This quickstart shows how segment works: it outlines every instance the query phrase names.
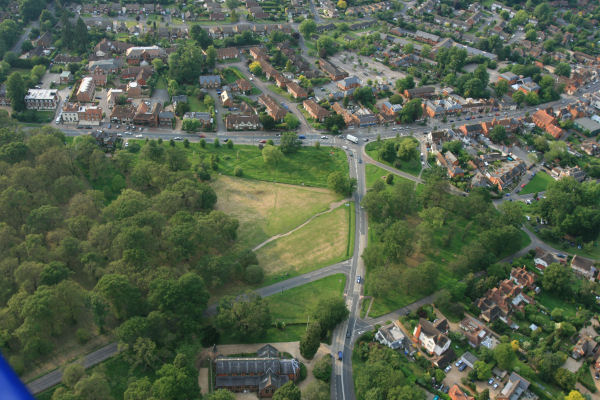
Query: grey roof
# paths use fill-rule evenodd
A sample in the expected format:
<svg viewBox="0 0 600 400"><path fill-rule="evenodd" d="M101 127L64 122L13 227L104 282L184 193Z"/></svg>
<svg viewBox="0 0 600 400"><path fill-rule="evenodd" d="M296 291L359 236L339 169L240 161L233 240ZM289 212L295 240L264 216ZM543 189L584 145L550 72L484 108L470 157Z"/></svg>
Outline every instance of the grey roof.
<svg viewBox="0 0 600 400"><path fill-rule="evenodd" d="M464 353L461 358L467 362L471 365L474 365L475 362L479 361L479 359L471 353L467 351L467 352Z"/></svg>
<svg viewBox="0 0 600 400"><path fill-rule="evenodd" d="M257 354L258 357L267 358L275 358L279 356L279 351L273 346L269 344L268 344L258 349Z"/></svg>
<svg viewBox="0 0 600 400"><path fill-rule="evenodd" d="M259 376L216 376L216 388L231 387L248 387L259 386Z"/></svg>
<svg viewBox="0 0 600 400"><path fill-rule="evenodd" d="M162 119L171 119L175 118L175 116L173 112L169 111L163 111L159 113L159 118Z"/></svg>
<svg viewBox="0 0 600 400"><path fill-rule="evenodd" d="M218 358L215 363L216 365L216 374L239 375L257 374L261 375L270 373L274 374L283 375L294 374L297 367L297 361L293 359L282 360L277 358L260 358Z"/></svg>
<svg viewBox="0 0 600 400"><path fill-rule="evenodd" d="M220 85L221 83L221 79L219 75L204 75L199 77L199 81L201 85L204 84L213 84L215 83Z"/></svg>

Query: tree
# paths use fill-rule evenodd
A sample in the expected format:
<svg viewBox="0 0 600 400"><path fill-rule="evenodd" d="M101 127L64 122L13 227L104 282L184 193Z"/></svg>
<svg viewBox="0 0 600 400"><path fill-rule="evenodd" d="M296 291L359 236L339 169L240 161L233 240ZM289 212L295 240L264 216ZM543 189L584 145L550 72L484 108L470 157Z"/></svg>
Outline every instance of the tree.
<svg viewBox="0 0 600 400"><path fill-rule="evenodd" d="M493 356L495 360L498 364L499 368L503 369L507 369L511 368L512 363L515 357L515 354L510 344L508 343L501 343L496 346L493 351Z"/></svg>
<svg viewBox="0 0 600 400"><path fill-rule="evenodd" d="M291 381L289 381L274 392L272 399L275 400L301 400L301 392L299 388Z"/></svg>
<svg viewBox="0 0 600 400"><path fill-rule="evenodd" d="M411 100L406 103L400 113L401 121L404 123L411 123L420 118L423 112L421 99L417 98Z"/></svg>
<svg viewBox="0 0 600 400"><path fill-rule="evenodd" d="M338 9L345 10L347 7L347 2L344 0L338 0L337 5L336 3Z"/></svg>
<svg viewBox="0 0 600 400"><path fill-rule="evenodd" d="M572 390L574 387L577 379L575 374L569 371L564 368L558 368L555 374L555 378L556 382L559 386L565 390Z"/></svg>
<svg viewBox="0 0 600 400"><path fill-rule="evenodd" d="M141 296L139 290L131 284L125 275L117 274L105 274L99 281L94 289L94 291L103 296L110 306L116 319L122 319L137 314L141 309Z"/></svg>
<svg viewBox="0 0 600 400"><path fill-rule="evenodd" d="M62 381L66 386L70 388L74 388L77 383L85 374L85 368L81 364L75 363L69 365L64 369L62 377Z"/></svg>
<svg viewBox="0 0 600 400"><path fill-rule="evenodd" d="M322 329L318 321L313 321L308 325L306 330L300 341L300 352L305 359L310 359L314 356L318 349L320 345L320 341Z"/></svg>
<svg viewBox="0 0 600 400"><path fill-rule="evenodd" d="M24 100L26 92L26 89L20 73L18 72L13 72L8 78L6 85L6 93L8 98L10 99L13 110L19 112L25 110L25 102Z"/></svg>
<svg viewBox="0 0 600 400"><path fill-rule="evenodd" d="M496 97L501 98L508 92L508 82L504 80L501 80L496 83L495 88Z"/></svg>
<svg viewBox="0 0 600 400"><path fill-rule="evenodd" d="M522 207L516 202L503 202L500 208L504 215L504 219L508 224L512 225L517 228L520 228L522 224L524 219L524 215Z"/></svg>
<svg viewBox="0 0 600 400"><path fill-rule="evenodd" d="M271 323L271 317L268 305L260 296L252 293L247 293L243 299L237 300L230 296L225 297L219 302L218 313L216 320L217 327L222 331L227 331L238 337L262 337Z"/></svg>
<svg viewBox="0 0 600 400"><path fill-rule="evenodd" d="M356 179L350 177L340 171L336 171L331 173L328 177L328 186L333 190L338 193L348 196L353 192L356 186Z"/></svg>
<svg viewBox="0 0 600 400"><path fill-rule="evenodd" d="M330 132L334 133L338 133L340 130L345 128L346 126L344 119L341 115L335 113L331 113L324 121L324 125L326 129Z"/></svg>
<svg viewBox="0 0 600 400"><path fill-rule="evenodd" d="M123 400L145 400L151 398L151 389L152 385L149 378L145 377L134 381L130 383L124 393Z"/></svg>
<svg viewBox="0 0 600 400"><path fill-rule="evenodd" d="M169 67L169 74L170 78L175 80L180 83L195 83L205 66L205 57L200 48L192 44L192 42L189 42L184 45L177 47L177 51L173 52L169 57L168 63Z"/></svg>
<svg viewBox="0 0 600 400"><path fill-rule="evenodd" d="M565 400L585 400L585 399L580 392L576 390L572 390L565 398Z"/></svg>
<svg viewBox="0 0 600 400"><path fill-rule="evenodd" d="M425 393L416 385L409 386L408 384L403 386L397 386L390 389L388 393L388 400L425 400L426 398Z"/></svg>
<svg viewBox="0 0 600 400"><path fill-rule="evenodd" d="M258 61L254 61L249 65L249 69L252 74L257 75L261 75L262 73L262 68L259 62Z"/></svg>
<svg viewBox="0 0 600 400"><path fill-rule="evenodd" d="M414 51L414 46L412 43L408 43L403 46L403 53L408 54L412 54Z"/></svg>
<svg viewBox="0 0 600 400"><path fill-rule="evenodd" d="M110 394L110 387L104 375L97 372L94 372L91 376L81 379L75 386L75 392L79 398L89 400L106 400L114 398Z"/></svg>
<svg viewBox="0 0 600 400"><path fill-rule="evenodd" d="M172 364L164 364L157 373L158 379L152 385L151 391L154 397L163 400L196 399L200 396L197 380L197 374L188 362L183 354L178 354Z"/></svg>
<svg viewBox="0 0 600 400"><path fill-rule="evenodd" d="M318 53L320 57L324 57L335 54L337 50L337 45L334 39L328 36L320 36L316 44Z"/></svg>
<svg viewBox="0 0 600 400"><path fill-rule="evenodd" d="M490 139L495 143L502 143L507 137L506 130L504 126L500 125L495 125L492 129L489 135Z"/></svg>
<svg viewBox="0 0 600 400"><path fill-rule="evenodd" d="M401 104L403 103L403 99L401 95L397 94L393 94L395 95L390 96L389 100L391 104Z"/></svg>
<svg viewBox="0 0 600 400"><path fill-rule="evenodd" d="M371 107L375 103L376 99L373 93L373 89L369 86L363 86L365 87L356 88L353 95L354 99L358 102L367 107Z"/></svg>
<svg viewBox="0 0 600 400"><path fill-rule="evenodd" d="M571 73L571 68L569 64L564 62L558 63L555 69L555 73L558 75L562 76L569 77Z"/></svg>
<svg viewBox="0 0 600 400"><path fill-rule="evenodd" d="M478 361L474 364L474 368L473 371L475 372L477 379L481 381L485 381L489 379L491 377L492 373L492 365L488 364L483 361Z"/></svg>
<svg viewBox="0 0 600 400"><path fill-rule="evenodd" d="M214 42L206 30L202 28L200 24L194 24L191 28L190 35L200 46L203 49L205 49Z"/></svg>
<svg viewBox="0 0 600 400"><path fill-rule="evenodd" d="M305 19L300 23L299 27L299 31L304 37L306 39L310 38L311 34L312 34L317 31L316 30L316 24L314 20L310 19Z"/></svg>
<svg viewBox="0 0 600 400"><path fill-rule="evenodd" d="M230 391L225 389L220 389L202 397L205 400L235 400L236 398L234 394Z"/></svg>
<svg viewBox="0 0 600 400"><path fill-rule="evenodd" d="M431 46L427 44L423 44L422 47L421 52L421 56L425 58L428 58L431 53L432 49L432 47Z"/></svg>
<svg viewBox="0 0 600 400"><path fill-rule="evenodd" d="M318 379L324 382L329 382L331 377L332 367L332 357L328 354L320 358L316 363L313 368L313 375Z"/></svg>
<svg viewBox="0 0 600 400"><path fill-rule="evenodd" d="M301 143L298 138L297 134L293 132L286 132L281 136L280 149L283 154L290 154L296 152L300 147ZM288 116L293 114L287 114Z"/></svg>
<svg viewBox="0 0 600 400"><path fill-rule="evenodd" d="M77 50L81 52L85 52L89 44L89 42L87 26L80 16L76 23L74 31L74 44Z"/></svg>
<svg viewBox="0 0 600 400"><path fill-rule="evenodd" d="M398 79L395 84L396 88L399 92L403 92L408 89L411 89L415 87L415 83L413 78L412 75L407 75L406 77L402 79Z"/></svg>
<svg viewBox="0 0 600 400"><path fill-rule="evenodd" d="M208 68L214 68L216 62L217 56L217 52L213 45L210 45L206 50L206 64Z"/></svg>
<svg viewBox="0 0 600 400"><path fill-rule="evenodd" d="M284 116L284 121L286 124L288 129L293 130L294 130L300 125L300 121L299 120L295 115L291 113L287 113L285 117Z"/></svg>
<svg viewBox="0 0 600 400"><path fill-rule="evenodd" d="M340 323L348 317L349 313L343 298L327 298L319 301L313 312L313 318L318 321L321 327L323 336L329 331L331 331Z"/></svg>
<svg viewBox="0 0 600 400"><path fill-rule="evenodd" d="M262 151L262 155L264 163L270 166L277 166L279 162L283 159L283 154L280 149L274 146L270 145L266 145Z"/></svg>
<svg viewBox="0 0 600 400"><path fill-rule="evenodd" d="M328 385L320 381L316 381L303 388L302 393L302 400L327 400L331 398L330 394L330 390Z"/></svg>
<svg viewBox="0 0 600 400"><path fill-rule="evenodd" d="M551 293L555 293L562 297L568 298L570 294L571 270L570 268L566 268L558 263L552 263L544 271L542 282L543 289Z"/></svg>
<svg viewBox="0 0 600 400"><path fill-rule="evenodd" d="M514 92L512 96L513 101L518 105L521 105L525 99L525 95L522 91L518 90L519 91Z"/></svg>

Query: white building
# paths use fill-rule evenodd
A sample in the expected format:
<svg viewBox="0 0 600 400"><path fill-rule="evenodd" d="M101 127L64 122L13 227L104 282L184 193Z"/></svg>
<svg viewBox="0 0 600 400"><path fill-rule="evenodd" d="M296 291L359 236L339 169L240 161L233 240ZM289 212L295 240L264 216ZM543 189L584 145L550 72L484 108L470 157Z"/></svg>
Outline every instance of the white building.
<svg viewBox="0 0 600 400"><path fill-rule="evenodd" d="M403 346L406 339L406 337L400 328L395 323L380 328L376 334L375 339L380 343L384 345L393 349L397 349Z"/></svg>
<svg viewBox="0 0 600 400"><path fill-rule="evenodd" d="M26 108L30 110L55 110L58 104L59 100L58 91L55 89L29 89L25 97Z"/></svg>
<svg viewBox="0 0 600 400"><path fill-rule="evenodd" d="M79 120L78 111L80 106L76 103L65 103L63 106L61 116L63 123L68 124L78 124Z"/></svg>
<svg viewBox="0 0 600 400"><path fill-rule="evenodd" d="M448 337L439 331L432 323L425 319L421 318L413 333L414 336L418 343L430 353L439 356L450 348L451 341Z"/></svg>

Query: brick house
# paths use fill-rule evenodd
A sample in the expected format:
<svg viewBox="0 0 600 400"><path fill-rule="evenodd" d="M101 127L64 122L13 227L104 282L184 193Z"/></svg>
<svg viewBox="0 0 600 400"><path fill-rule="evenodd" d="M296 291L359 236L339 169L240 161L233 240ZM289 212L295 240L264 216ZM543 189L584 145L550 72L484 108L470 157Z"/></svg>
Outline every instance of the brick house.
<svg viewBox="0 0 600 400"><path fill-rule="evenodd" d="M296 99L300 99L308 97L308 92L307 94L306 90L296 83L290 80L287 84L287 89L290 94Z"/></svg>
<svg viewBox="0 0 600 400"><path fill-rule="evenodd" d="M353 77L348 77L341 80L337 82L337 87L344 91L345 91L349 90L353 88L356 88L361 86L361 82L359 78L355 76L351 76Z"/></svg>
<svg viewBox="0 0 600 400"><path fill-rule="evenodd" d="M94 99L95 89L95 84L91 75L83 78L76 94L76 97L79 102L90 102Z"/></svg>
<svg viewBox="0 0 600 400"><path fill-rule="evenodd" d="M410 89L406 89L403 94L407 99L420 98L429 98L435 95L435 88L431 86L423 86L421 87L417 87Z"/></svg>
<svg viewBox="0 0 600 400"><path fill-rule="evenodd" d="M336 66L328 61L324 59L319 59L319 66L333 81L337 81L348 77L348 73L340 69Z"/></svg>
<svg viewBox="0 0 600 400"><path fill-rule="evenodd" d="M259 129L260 125L259 119L257 115L253 114L228 114L225 118L225 123L227 130L235 131L236 130L254 130Z"/></svg>
<svg viewBox="0 0 600 400"><path fill-rule="evenodd" d="M313 100L309 99L303 101L303 106L310 116L319 122L323 122L331 113L329 111L322 107Z"/></svg>
<svg viewBox="0 0 600 400"><path fill-rule="evenodd" d="M136 112L136 107L130 104L125 105L115 105L112 110L110 117L110 120L117 123L124 124L132 123L134 119Z"/></svg>
<svg viewBox="0 0 600 400"><path fill-rule="evenodd" d="M251 91L252 91L253 88L251 83L246 79L238 79L236 82L237 87L240 92L245 94Z"/></svg>
<svg viewBox="0 0 600 400"><path fill-rule="evenodd" d="M240 51L238 48L234 47L230 47L226 48L221 48L216 50L217 52L217 60L221 61L231 59L235 59L239 57Z"/></svg>
<svg viewBox="0 0 600 400"><path fill-rule="evenodd" d="M131 47L127 49L126 54L126 60L128 64L133 65L139 65L141 61L145 61L149 63L153 60L157 58L166 59L166 51L158 46L148 46L144 47Z"/></svg>
<svg viewBox="0 0 600 400"><path fill-rule="evenodd" d="M287 113L287 111L276 102L270 95L262 94L258 99L259 103L265 106L268 114L276 121L280 121L284 118Z"/></svg>
<svg viewBox="0 0 600 400"><path fill-rule="evenodd" d="M98 68L95 68L91 76L92 78L95 86L106 86L107 82L107 76L102 69Z"/></svg>
<svg viewBox="0 0 600 400"><path fill-rule="evenodd" d="M158 116L160 112L162 107L160 103L141 102L136 111L135 115L133 119L133 123L137 125L154 127L158 126Z"/></svg>
<svg viewBox="0 0 600 400"><path fill-rule="evenodd" d="M103 116L103 112L101 107L96 106L80 106L78 112L79 125L87 125L98 126L102 120Z"/></svg>

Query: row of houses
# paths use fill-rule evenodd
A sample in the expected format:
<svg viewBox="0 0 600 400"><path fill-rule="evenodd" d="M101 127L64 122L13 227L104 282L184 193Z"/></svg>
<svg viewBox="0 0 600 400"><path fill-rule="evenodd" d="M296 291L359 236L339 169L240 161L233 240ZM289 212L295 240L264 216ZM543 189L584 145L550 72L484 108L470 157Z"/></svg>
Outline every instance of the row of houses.
<svg viewBox="0 0 600 400"><path fill-rule="evenodd" d="M216 39L220 39L229 37L246 32L251 32L258 35L268 35L272 32L279 31L290 34L293 32L291 26L287 24L261 24L240 23L233 25L212 26L208 28L208 32L211 37Z"/></svg>

